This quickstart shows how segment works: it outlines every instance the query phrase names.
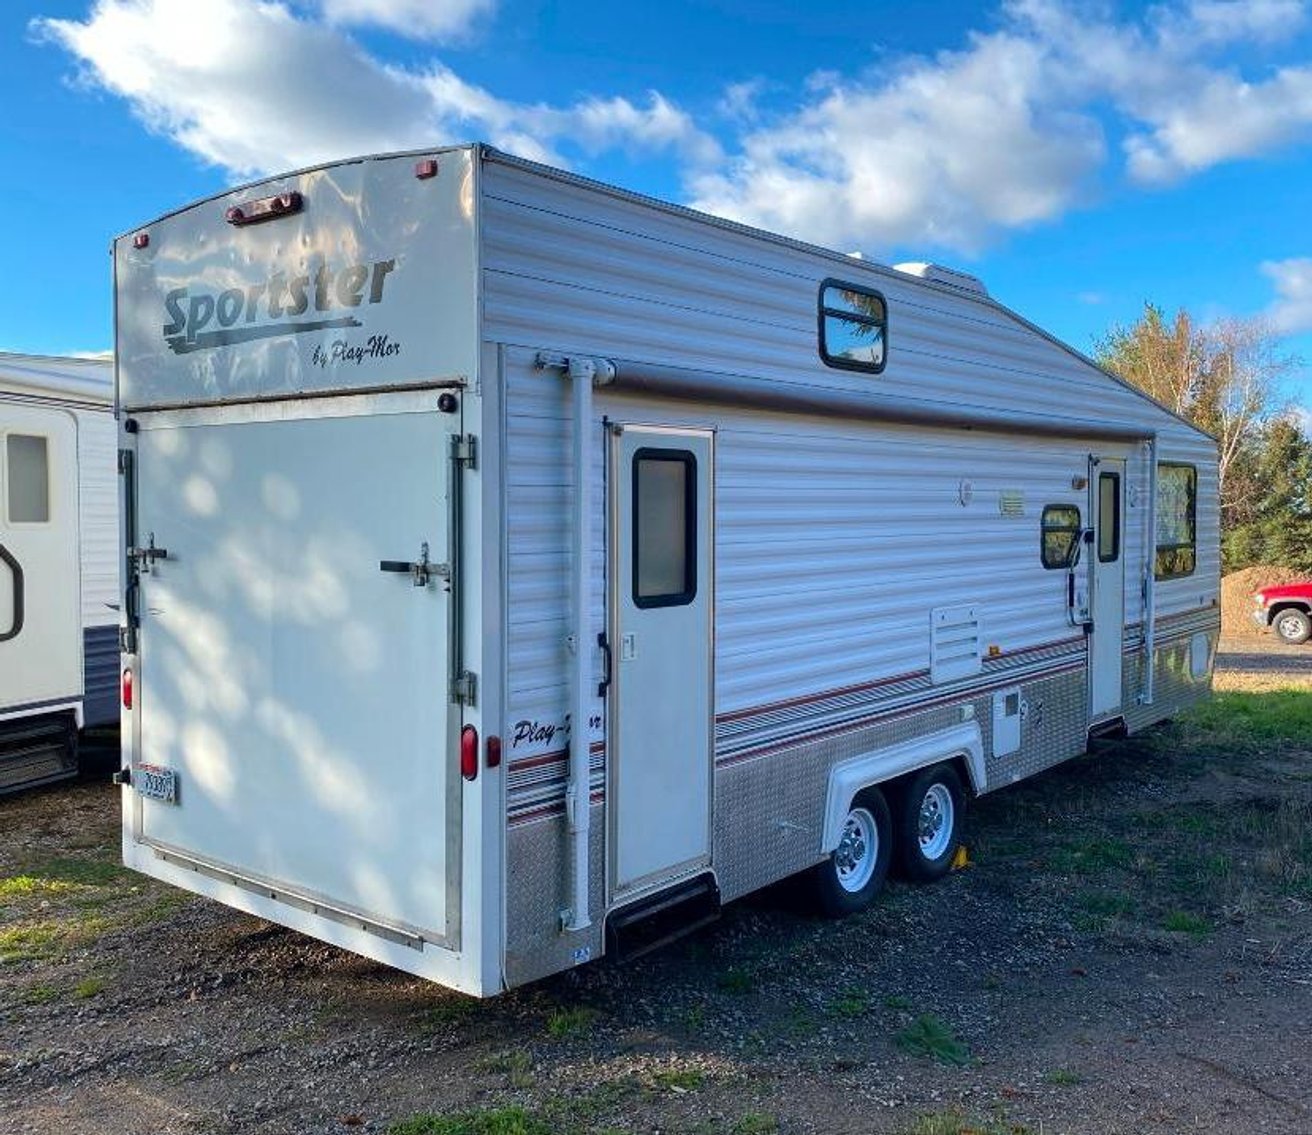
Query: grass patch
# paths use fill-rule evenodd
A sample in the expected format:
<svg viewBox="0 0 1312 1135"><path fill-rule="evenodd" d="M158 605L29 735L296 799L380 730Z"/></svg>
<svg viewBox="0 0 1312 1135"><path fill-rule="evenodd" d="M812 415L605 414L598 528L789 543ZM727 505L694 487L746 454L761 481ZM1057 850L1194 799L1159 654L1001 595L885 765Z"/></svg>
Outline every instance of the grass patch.
<svg viewBox="0 0 1312 1135"><path fill-rule="evenodd" d="M1044 1079L1045 1083L1056 1086L1074 1086L1082 1082L1082 1077L1077 1073L1068 1069L1054 1069L1045 1074Z"/></svg>
<svg viewBox="0 0 1312 1135"><path fill-rule="evenodd" d="M923 1013L894 1037L896 1045L904 1051L914 1055L932 1058L949 1065L964 1066L970 1063L972 1059L968 1049L956 1036L948 1025L935 1015Z"/></svg>
<svg viewBox="0 0 1312 1135"><path fill-rule="evenodd" d="M1030 1135L1030 1128L1001 1119L982 1119L969 1117L958 1111L924 1114L911 1127L903 1129L906 1135Z"/></svg>
<svg viewBox="0 0 1312 1135"><path fill-rule="evenodd" d="M746 1113L736 1121L731 1129L731 1135L774 1135L779 1129L778 1121L774 1116L764 1113Z"/></svg>
<svg viewBox="0 0 1312 1135"><path fill-rule="evenodd" d="M417 1016L417 1024L420 1031L426 1035L443 1032L466 1021L476 1013L478 1005L477 999L460 995L452 996L421 1011Z"/></svg>
<svg viewBox="0 0 1312 1135"><path fill-rule="evenodd" d="M105 987L105 981L102 977L92 976L81 980L74 986L73 993L77 999L90 999L101 993Z"/></svg>
<svg viewBox="0 0 1312 1135"><path fill-rule="evenodd" d="M860 1017L866 1014L870 1006L870 998L863 990L855 989L850 989L845 991L837 998L829 1004L828 1009L830 1015L843 1019L852 1019Z"/></svg>
<svg viewBox="0 0 1312 1135"><path fill-rule="evenodd" d="M46 879L38 876L23 874L0 880L0 903L11 903L70 892L75 889L73 885L61 880Z"/></svg>
<svg viewBox="0 0 1312 1135"><path fill-rule="evenodd" d="M909 998L899 994L891 994L884 997L883 1002L883 1007L891 1011L908 1012L912 1010L912 1004Z"/></svg>
<svg viewBox="0 0 1312 1135"><path fill-rule="evenodd" d="M1188 911L1176 909L1168 912L1162 920L1162 928L1168 931L1188 934L1197 937L1206 936L1213 928L1210 922L1198 915Z"/></svg>
<svg viewBox="0 0 1312 1135"><path fill-rule="evenodd" d="M1312 746L1312 692L1283 688L1258 694L1242 692L1218 692L1210 699L1191 708L1182 718L1185 724L1202 730L1210 747L1252 749L1256 743L1282 742L1293 745Z"/></svg>
<svg viewBox="0 0 1312 1135"><path fill-rule="evenodd" d="M1135 852L1132 846L1124 840L1107 837L1083 839L1071 845L1055 848L1049 857L1050 868L1063 873L1091 875L1129 868L1134 862Z"/></svg>
<svg viewBox="0 0 1312 1135"><path fill-rule="evenodd" d="M717 984L720 989L726 992L742 995L750 993L754 990L756 982L755 976L750 970L740 967L731 967L717 976Z"/></svg>
<svg viewBox="0 0 1312 1135"><path fill-rule="evenodd" d="M533 1082L531 1054L524 1049L511 1049L488 1056L478 1063L479 1070L488 1073L505 1075L512 1088L521 1089L528 1088Z"/></svg>
<svg viewBox="0 0 1312 1135"><path fill-rule="evenodd" d="M597 1010L583 1006L556 1009L547 1018L546 1029L549 1036L555 1039L569 1039L585 1035L590 1031L599 1015Z"/></svg>
<svg viewBox="0 0 1312 1135"><path fill-rule="evenodd" d="M90 888L109 885L129 877L129 871L118 863L106 860L65 857L57 857L28 868L29 873L50 882L69 884L73 886Z"/></svg>
<svg viewBox="0 0 1312 1135"><path fill-rule="evenodd" d="M463 1112L449 1115L419 1114L392 1124L388 1129L388 1135L557 1135L558 1129L542 1118L519 1107L508 1107Z"/></svg>
<svg viewBox="0 0 1312 1135"><path fill-rule="evenodd" d="M669 1070L658 1072L653 1076L653 1081L658 1088L679 1092L686 1092L695 1090L701 1087L705 1081L705 1074L699 1070L691 1069Z"/></svg>
<svg viewBox="0 0 1312 1135"><path fill-rule="evenodd" d="M31 1005L47 1004L58 1000L60 995L59 989L53 985L39 984L31 987L24 993L22 999L24 1004Z"/></svg>
<svg viewBox="0 0 1312 1135"><path fill-rule="evenodd" d="M47 921L21 924L0 930L0 963L6 964L39 959L50 956L54 951L63 931L59 923Z"/></svg>

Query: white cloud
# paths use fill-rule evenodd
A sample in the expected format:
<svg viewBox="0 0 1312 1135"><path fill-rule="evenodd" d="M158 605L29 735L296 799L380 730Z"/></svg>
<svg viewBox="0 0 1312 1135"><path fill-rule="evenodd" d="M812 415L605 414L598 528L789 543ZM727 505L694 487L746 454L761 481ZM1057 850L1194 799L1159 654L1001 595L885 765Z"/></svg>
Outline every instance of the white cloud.
<svg viewBox="0 0 1312 1135"><path fill-rule="evenodd" d="M35 34L64 46L81 64L83 80L125 99L148 126L212 163L241 175L264 173L345 156L481 138L524 156L565 164L556 145L572 141L596 148L620 145L636 150L672 150L697 161L716 150L684 112L656 93L640 106L621 98L589 99L564 107L516 104L468 83L436 59L422 69L406 69L379 61L338 29L298 15L274 0L99 0L85 21L50 19L33 23ZM353 8L396 15L418 5L394 0L352 0Z"/></svg>
<svg viewBox="0 0 1312 1135"><path fill-rule="evenodd" d="M468 33L475 20L494 8L496 0L319 0L319 6L329 23L337 25L364 25L380 27L410 38L442 41L460 37Z"/></svg>
<svg viewBox="0 0 1312 1135"><path fill-rule="evenodd" d="M64 47L79 61L85 82L125 99L144 123L208 161L245 176L355 154L481 138L510 151L555 164L609 150L674 158L697 207L836 247L979 249L999 232L1053 220L1096 194L1118 152L1131 181L1160 186L1222 162L1268 153L1312 136L1312 64L1280 56L1308 21L1309 0L1165 0L1135 19L1116 19L1114 5L1070 0L1006 0L991 17L992 31L972 33L958 50L899 59L884 56L865 74L815 73L800 87L793 106L780 112L781 88L754 80L727 83L720 104L710 111L732 140L720 142L662 91L635 100L600 91L561 105L514 102L467 81L437 56L404 66L388 63L348 36L347 27L379 26L418 40L466 36L497 0L97 0L87 18L36 20L35 33Z"/></svg>
<svg viewBox="0 0 1312 1135"><path fill-rule="evenodd" d="M1274 330L1283 334L1296 334L1312 330L1312 258L1291 258L1286 260L1264 262L1260 270L1273 281L1276 297L1266 314Z"/></svg>
<svg viewBox="0 0 1312 1135"><path fill-rule="evenodd" d="M746 132L728 168L698 173L692 182L698 207L838 246L921 243L970 251L1001 229L1025 226L1057 217L1086 197L1106 163L1108 127L1123 135L1127 173L1142 183L1164 183L1224 161L1261 154L1312 133L1312 67L1291 66L1251 81L1213 58L1223 48L1254 50L1283 42L1307 20L1304 0L1203 0L1151 8L1140 22L1116 22L1103 7L1058 0L1011 0L1003 6L999 30L972 35L963 50L910 59L859 78L816 76L800 108Z"/></svg>
<svg viewBox="0 0 1312 1135"><path fill-rule="evenodd" d="M814 101L789 118L745 135L740 155L726 171L700 175L693 181L697 207L807 237L837 247L914 242L970 248L995 227L1014 227L1053 217L1069 205L1082 182L1102 162L1105 145L1094 121L1048 105L1043 96L1046 69L1041 47L1012 35L977 36L968 50L910 63L890 80L860 83L832 79Z"/></svg>

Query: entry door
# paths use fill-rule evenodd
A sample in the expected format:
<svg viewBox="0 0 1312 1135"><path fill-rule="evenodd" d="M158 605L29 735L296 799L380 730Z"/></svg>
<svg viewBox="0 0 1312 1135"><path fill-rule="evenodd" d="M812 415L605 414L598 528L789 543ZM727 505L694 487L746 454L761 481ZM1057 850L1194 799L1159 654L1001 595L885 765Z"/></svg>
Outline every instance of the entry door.
<svg viewBox="0 0 1312 1135"><path fill-rule="evenodd" d="M24 406L0 406L0 711L81 698L83 685L79 554L76 422L64 411Z"/></svg>
<svg viewBox="0 0 1312 1135"><path fill-rule="evenodd" d="M610 723L610 879L615 897L657 886L700 869L710 862L712 773L713 443L710 432L617 426L612 445L612 610L614 677Z"/></svg>
<svg viewBox="0 0 1312 1135"><path fill-rule="evenodd" d="M1093 519L1094 536L1089 563L1092 587L1091 614L1093 629L1090 639L1090 715L1094 721L1114 716L1121 711L1122 669L1122 646L1125 594L1124 571L1124 484L1125 462L1122 458L1094 458L1090 468L1090 513Z"/></svg>

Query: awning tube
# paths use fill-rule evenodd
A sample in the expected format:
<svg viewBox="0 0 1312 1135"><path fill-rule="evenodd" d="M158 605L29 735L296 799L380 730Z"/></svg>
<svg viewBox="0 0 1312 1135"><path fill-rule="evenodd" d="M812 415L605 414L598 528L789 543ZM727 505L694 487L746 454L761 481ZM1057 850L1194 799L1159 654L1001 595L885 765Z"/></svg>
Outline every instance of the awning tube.
<svg viewBox="0 0 1312 1135"><path fill-rule="evenodd" d="M566 931L581 931L590 925L589 849L590 845L590 719L593 702L592 657L593 630L589 583L592 558L592 429L593 383L600 373L608 377L614 370L587 357L563 359L558 356L538 356L539 367L563 367L572 383L573 480L571 592L571 633L573 656L570 684L570 722L569 767L566 801L571 886L568 910L562 911L561 926Z"/></svg>

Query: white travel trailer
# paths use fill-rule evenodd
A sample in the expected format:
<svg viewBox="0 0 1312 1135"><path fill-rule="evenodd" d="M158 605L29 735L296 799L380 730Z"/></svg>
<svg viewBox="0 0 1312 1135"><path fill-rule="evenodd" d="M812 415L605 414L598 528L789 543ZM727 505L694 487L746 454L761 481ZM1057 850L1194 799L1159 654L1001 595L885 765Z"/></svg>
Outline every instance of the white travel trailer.
<svg viewBox="0 0 1312 1135"><path fill-rule="evenodd" d="M68 776L77 772L77 733L83 726L113 724L118 720L119 548L112 369L109 359L62 358L0 353L0 650L0 793Z"/></svg>
<svg viewBox="0 0 1312 1135"><path fill-rule="evenodd" d="M471 146L347 161L270 179L172 213L116 241L117 371L127 512L126 663L135 691L124 713L123 859L142 872L461 990L485 996L609 953L630 954L715 915L721 903L807 870L823 909L840 914L870 902L892 858L917 879L948 870L965 801L1083 752L1091 735L1144 728L1207 694L1219 623L1216 452L1213 441L995 301L974 278L925 264L884 268Z"/></svg>

